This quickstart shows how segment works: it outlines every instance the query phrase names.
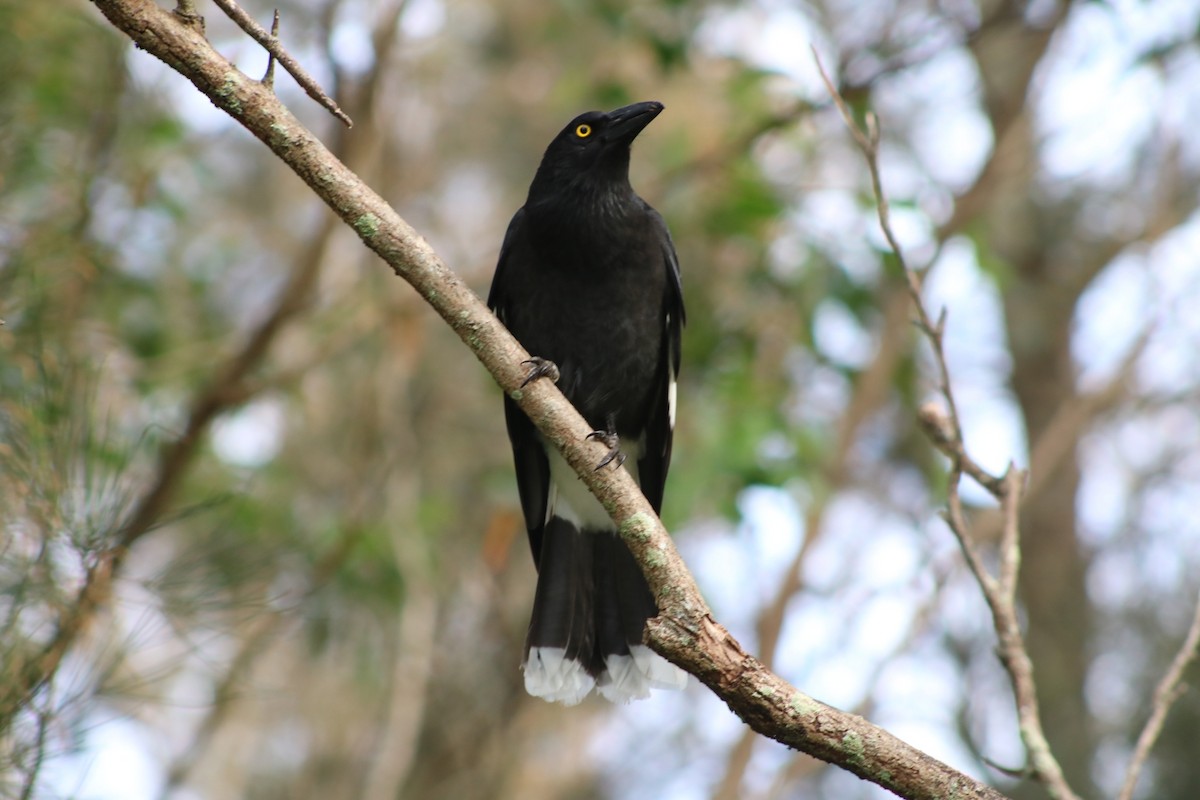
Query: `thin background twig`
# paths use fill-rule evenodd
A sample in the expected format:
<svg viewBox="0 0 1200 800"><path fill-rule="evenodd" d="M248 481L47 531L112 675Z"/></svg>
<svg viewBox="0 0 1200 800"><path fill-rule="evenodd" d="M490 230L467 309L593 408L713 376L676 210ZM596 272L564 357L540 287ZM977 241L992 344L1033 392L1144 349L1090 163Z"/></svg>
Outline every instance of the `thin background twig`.
<svg viewBox="0 0 1200 800"><path fill-rule="evenodd" d="M233 0L212 0L215 4L240 27L266 50L297 82L311 98L325 108L349 128L353 126L352 120L303 68L296 59L291 56L274 33L263 28ZM278 22L278 11L272 27L277 30ZM264 81L269 87L272 83Z"/></svg>
<svg viewBox="0 0 1200 800"><path fill-rule="evenodd" d="M1150 753L1160 734L1171 707L1184 692L1182 681L1184 672L1200 651L1200 597L1198 597L1195 612L1188 632L1183 643L1156 688L1153 697L1152 712L1138 738L1118 800L1131 800L1141 772Z"/></svg>
<svg viewBox="0 0 1200 800"><path fill-rule="evenodd" d="M1003 476L992 476L967 454L944 349L946 313L943 309L935 323L924 304L920 275L906 263L903 252L891 226L888 202L883 191L878 160L880 133L875 115L867 113L865 129L858 125L814 49L813 55L822 79L867 163L882 231L905 275L917 317L916 324L929 341L938 372L940 392L946 403L946 411L927 403L920 411L920 421L936 447L951 460L945 517L988 604L999 641L999 655L1013 686L1018 715L1018 725L1033 777L1043 784L1055 800L1078 800L1046 740L1039 711L1032 665L1021 630L1015 603L1020 560L1019 529L1019 507L1027 473L1010 465ZM971 532L958 490L963 474L970 476L1000 502L1003 519L998 576L990 574Z"/></svg>

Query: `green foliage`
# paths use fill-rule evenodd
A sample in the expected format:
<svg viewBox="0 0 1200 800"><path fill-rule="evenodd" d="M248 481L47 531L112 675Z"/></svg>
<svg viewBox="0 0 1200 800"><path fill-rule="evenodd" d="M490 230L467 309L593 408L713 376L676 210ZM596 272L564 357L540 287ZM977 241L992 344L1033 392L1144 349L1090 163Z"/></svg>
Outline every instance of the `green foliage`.
<svg viewBox="0 0 1200 800"><path fill-rule="evenodd" d="M1001 291L1010 287L1015 277L1013 265L1002 257L997 251L991 239L991 232L980 220L967 227L965 234L974 249L974 255L979 266L984 273L988 275Z"/></svg>
<svg viewBox="0 0 1200 800"><path fill-rule="evenodd" d="M710 235L721 238L742 235L753 235L762 231L765 224L777 219L783 209L783 205L776 189L761 173L758 167L748 160L739 159L726 174L727 185L721 193L712 199L714 203L705 222L705 229Z"/></svg>

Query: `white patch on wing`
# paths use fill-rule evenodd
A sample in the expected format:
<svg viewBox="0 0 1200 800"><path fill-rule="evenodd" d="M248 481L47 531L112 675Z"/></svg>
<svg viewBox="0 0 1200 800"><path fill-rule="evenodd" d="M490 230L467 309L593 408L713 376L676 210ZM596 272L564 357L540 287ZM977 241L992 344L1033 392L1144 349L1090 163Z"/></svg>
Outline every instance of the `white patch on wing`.
<svg viewBox="0 0 1200 800"><path fill-rule="evenodd" d="M677 387L677 381L673 378L669 381L668 392L668 405L669 425L672 431L675 427L676 417Z"/></svg>
<svg viewBox="0 0 1200 800"><path fill-rule="evenodd" d="M632 645L630 655L610 655L605 658L606 671L601 674L596 682L598 692L613 703L624 703L649 696L651 688L664 689L681 689L686 686L687 676L685 672L664 659L645 645Z"/></svg>
<svg viewBox="0 0 1200 800"><path fill-rule="evenodd" d="M572 523L580 530L613 530L615 526L604 508L557 450L547 445L551 482L547 506L547 518L558 516ZM638 461L645 444L640 440L635 445L636 449L621 447L626 456L624 465L636 482L638 478Z"/></svg>
<svg viewBox="0 0 1200 800"><path fill-rule="evenodd" d="M553 702L560 702L568 706L576 705L586 697L595 685L595 679L589 675L579 661L565 658L565 648L547 647L535 647L530 650L523 667L525 687L528 694Z"/></svg>

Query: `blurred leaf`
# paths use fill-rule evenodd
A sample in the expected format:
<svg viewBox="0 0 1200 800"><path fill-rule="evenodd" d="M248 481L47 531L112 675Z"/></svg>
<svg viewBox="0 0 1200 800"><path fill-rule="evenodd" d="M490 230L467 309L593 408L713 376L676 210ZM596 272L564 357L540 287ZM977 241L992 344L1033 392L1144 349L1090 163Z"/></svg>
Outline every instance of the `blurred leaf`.
<svg viewBox="0 0 1200 800"><path fill-rule="evenodd" d="M719 237L755 233L763 223L776 219L784 208L779 196L768 180L754 167L744 161L739 161L731 168L726 179L730 182L725 192L714 198L715 204L708 213L707 226L708 234Z"/></svg>

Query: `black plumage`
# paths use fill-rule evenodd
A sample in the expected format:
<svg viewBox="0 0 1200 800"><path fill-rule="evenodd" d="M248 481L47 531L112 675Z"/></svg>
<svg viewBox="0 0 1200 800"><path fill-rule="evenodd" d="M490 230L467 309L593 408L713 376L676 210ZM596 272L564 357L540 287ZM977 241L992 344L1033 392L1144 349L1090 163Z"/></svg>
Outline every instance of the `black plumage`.
<svg viewBox="0 0 1200 800"><path fill-rule="evenodd" d="M556 366L558 386L634 475L652 506L659 511L671 454L675 393L684 312L679 267L673 243L662 217L632 190L628 177L631 142L662 109L660 102L642 102L609 112L589 112L574 118L547 147L524 206L514 215L505 236L487 304L532 355ZM645 621L658 610L638 566L598 502L509 397L505 397L505 415L513 450L520 498L539 579L526 646L525 683L531 694L573 705L594 687L615 702L648 695L650 687L680 687L685 675L640 644ZM535 374L555 372L548 364Z"/></svg>

